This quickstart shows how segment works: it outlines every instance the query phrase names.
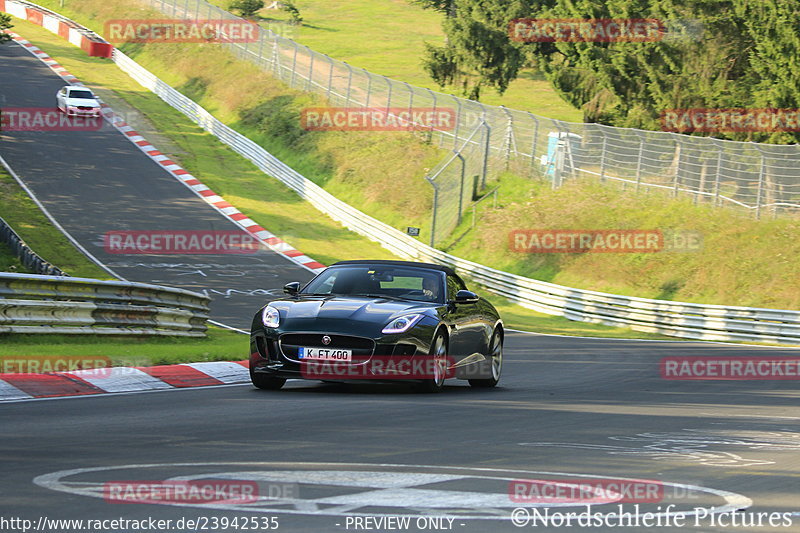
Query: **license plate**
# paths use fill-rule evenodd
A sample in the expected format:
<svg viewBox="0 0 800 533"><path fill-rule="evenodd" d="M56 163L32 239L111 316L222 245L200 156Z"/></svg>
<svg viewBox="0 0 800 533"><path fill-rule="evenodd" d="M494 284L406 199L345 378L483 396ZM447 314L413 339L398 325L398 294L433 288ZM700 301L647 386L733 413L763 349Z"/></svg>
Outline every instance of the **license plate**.
<svg viewBox="0 0 800 533"><path fill-rule="evenodd" d="M350 362L352 359L352 350L340 349L318 348L308 348L300 347L298 354L299 359L308 359L328 361L337 361Z"/></svg>

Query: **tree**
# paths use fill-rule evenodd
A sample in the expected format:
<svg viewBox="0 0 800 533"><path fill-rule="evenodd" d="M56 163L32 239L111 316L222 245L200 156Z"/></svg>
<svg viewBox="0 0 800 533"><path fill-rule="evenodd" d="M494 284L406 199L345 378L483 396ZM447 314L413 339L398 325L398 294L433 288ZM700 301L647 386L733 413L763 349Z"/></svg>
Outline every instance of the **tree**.
<svg viewBox="0 0 800 533"><path fill-rule="evenodd" d="M442 22L448 40L442 47L427 43L423 64L426 71L441 87L457 86L467 98L478 100L483 89L488 86L493 87L501 93L505 91L526 60L520 45L508 39L508 22L524 14L526 2L519 0L498 2L486 0L419 0L420 5L443 12L453 13Z"/></svg>
<svg viewBox="0 0 800 533"><path fill-rule="evenodd" d="M411 5L417 5L425 9L431 9L445 14L450 17L455 16L455 6L456 0L410 0Z"/></svg>
<svg viewBox="0 0 800 533"><path fill-rule="evenodd" d="M6 31L13 27L11 16L0 12L0 43L10 41L11 37Z"/></svg>
<svg viewBox="0 0 800 533"><path fill-rule="evenodd" d="M303 20L299 10L291 0L283 0L281 9L286 12L290 14L292 24L297 25L302 24Z"/></svg>
<svg viewBox="0 0 800 533"><path fill-rule="evenodd" d="M252 17L260 10L264 8L265 4L263 0L233 0L229 5L229 10L234 11L238 11L239 15L243 17Z"/></svg>

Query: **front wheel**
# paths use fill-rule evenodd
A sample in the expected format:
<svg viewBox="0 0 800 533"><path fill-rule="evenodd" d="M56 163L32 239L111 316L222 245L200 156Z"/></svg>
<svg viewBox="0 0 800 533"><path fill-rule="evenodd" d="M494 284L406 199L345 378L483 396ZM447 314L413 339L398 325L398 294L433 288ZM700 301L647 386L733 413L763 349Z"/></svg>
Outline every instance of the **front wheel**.
<svg viewBox="0 0 800 533"><path fill-rule="evenodd" d="M250 375L251 381L255 387L264 390L278 390L282 388L286 381L286 379L272 376L268 374L255 373L250 369Z"/></svg>
<svg viewBox="0 0 800 533"><path fill-rule="evenodd" d="M437 393L442 391L447 371L447 340L445 336L442 332L438 332L431 346L430 355L433 359L432 364L432 376L421 383L419 388L424 392Z"/></svg>
<svg viewBox="0 0 800 533"><path fill-rule="evenodd" d="M495 387L499 382L502 370L503 356L503 342L501 334L496 330L493 335L490 347L489 353L491 368L491 377L486 379L472 379L468 380L469 384L474 387L483 388L488 388Z"/></svg>

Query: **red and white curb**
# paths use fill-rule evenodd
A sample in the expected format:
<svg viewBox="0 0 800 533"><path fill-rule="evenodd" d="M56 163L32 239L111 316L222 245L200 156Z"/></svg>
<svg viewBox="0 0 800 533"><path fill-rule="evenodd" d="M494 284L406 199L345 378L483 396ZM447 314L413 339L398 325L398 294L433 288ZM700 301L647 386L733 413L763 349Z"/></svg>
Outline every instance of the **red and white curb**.
<svg viewBox="0 0 800 533"><path fill-rule="evenodd" d="M315 273L322 272L326 267L296 249L258 224L205 185L198 179L161 152L128 124L106 104L101 102L103 113L108 122L124 135L138 148L175 178L185 185L196 195L216 209L221 214L250 234L270 249L297 264ZM47 54L31 43L15 33L9 32L15 42L19 44L44 63L54 72L71 85L84 86L81 82Z"/></svg>
<svg viewBox="0 0 800 533"><path fill-rule="evenodd" d="M43 374L13 373L0 373L0 401L21 400L70 396L81 396L111 393L118 393L214 386L249 382L248 361L225 362L206 362L148 367L116 367Z"/></svg>

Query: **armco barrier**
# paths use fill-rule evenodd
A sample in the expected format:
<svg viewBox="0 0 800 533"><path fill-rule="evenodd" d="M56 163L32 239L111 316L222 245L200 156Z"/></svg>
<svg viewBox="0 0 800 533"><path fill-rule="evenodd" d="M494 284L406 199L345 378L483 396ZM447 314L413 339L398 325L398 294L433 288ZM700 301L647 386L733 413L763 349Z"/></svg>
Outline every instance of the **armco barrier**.
<svg viewBox="0 0 800 533"><path fill-rule="evenodd" d="M210 298L187 290L124 281L105 281L81 278L5 273L0 273L0 333L26 333L160 335L198 337L205 336Z"/></svg>
<svg viewBox="0 0 800 533"><path fill-rule="evenodd" d="M32 250L19 236L4 219L0 218L0 242L6 243L12 251L25 267L34 271L38 274L58 276L65 276L68 275L55 266L47 262Z"/></svg>
<svg viewBox="0 0 800 533"><path fill-rule="evenodd" d="M67 40L74 45L80 47L90 56L111 58L113 46L107 42L95 33L43 7L25 3L6 0L0 0L0 12L6 12L14 16L44 27L45 28Z"/></svg>
<svg viewBox="0 0 800 533"><path fill-rule="evenodd" d="M398 230L363 213L338 199L279 160L254 142L220 122L198 104L171 87L115 48L112 57L118 66L142 85L270 175L280 180L317 208L350 229L377 242L397 255L415 260L430 261L454 267L491 291L506 297L525 307L547 314L563 316L572 320L627 327L636 330L692 339L727 341L767 342L781 344L800 344L800 312L796 311L684 303L622 296L561 286L504 272L456 257L426 245Z"/></svg>

